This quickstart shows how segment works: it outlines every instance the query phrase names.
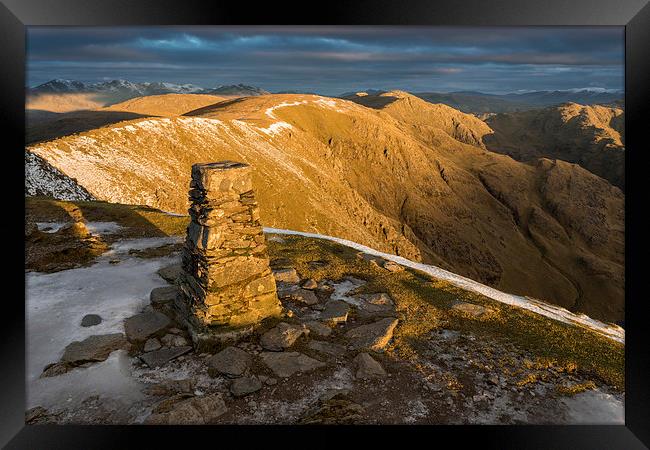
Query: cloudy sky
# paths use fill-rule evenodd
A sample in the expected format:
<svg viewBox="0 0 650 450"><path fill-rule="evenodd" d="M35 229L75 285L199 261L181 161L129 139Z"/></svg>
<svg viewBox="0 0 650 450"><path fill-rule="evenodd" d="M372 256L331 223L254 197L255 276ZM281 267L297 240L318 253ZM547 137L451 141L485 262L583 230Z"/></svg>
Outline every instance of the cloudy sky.
<svg viewBox="0 0 650 450"><path fill-rule="evenodd" d="M56 28L30 27L28 31L28 86L35 86L56 77L91 82L120 78L138 82L157 81L213 87L224 84L251 84L273 92L288 90L310 91L328 95L373 88L447 92L465 90L499 93L535 90L587 88L624 89L624 31L623 27L502 28L410 27L130 27L94 28L60 27Z"/></svg>

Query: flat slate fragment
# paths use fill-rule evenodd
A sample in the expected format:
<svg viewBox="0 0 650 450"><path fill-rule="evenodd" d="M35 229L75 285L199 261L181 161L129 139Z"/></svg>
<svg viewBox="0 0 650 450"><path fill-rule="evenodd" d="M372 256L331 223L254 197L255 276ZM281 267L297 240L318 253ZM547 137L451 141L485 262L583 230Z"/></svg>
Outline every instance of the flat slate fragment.
<svg viewBox="0 0 650 450"><path fill-rule="evenodd" d="M127 338L130 342L145 342L148 338L161 332L171 324L170 319L165 315L157 311L151 311L149 312L141 313L126 319L124 325Z"/></svg>
<svg viewBox="0 0 650 450"><path fill-rule="evenodd" d="M113 333L115 334L95 335L91 336L81 341L74 341L67 346L61 359L62 362L77 365L87 362L97 362L106 360L112 351L125 348L128 345L122 333Z"/></svg>
<svg viewBox="0 0 650 450"><path fill-rule="evenodd" d="M303 354L296 352L264 352L259 356L265 364L278 376L284 378L289 377L298 372L305 373L325 366L325 363L309 357Z"/></svg>
<svg viewBox="0 0 650 450"><path fill-rule="evenodd" d="M168 362L192 350L192 346L182 346L184 347L163 348L140 355L140 359L152 368L161 367Z"/></svg>

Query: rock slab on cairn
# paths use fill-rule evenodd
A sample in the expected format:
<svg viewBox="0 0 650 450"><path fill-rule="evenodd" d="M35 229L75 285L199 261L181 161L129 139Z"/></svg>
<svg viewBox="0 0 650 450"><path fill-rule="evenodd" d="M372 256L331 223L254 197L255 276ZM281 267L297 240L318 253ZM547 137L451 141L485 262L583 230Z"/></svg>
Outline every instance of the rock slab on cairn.
<svg viewBox="0 0 650 450"><path fill-rule="evenodd" d="M253 190L251 168L246 164L229 161L193 165L189 196L191 205L189 210L191 221L188 227L182 259L183 270L180 279L180 285L185 297L178 304L183 317L188 324L194 340L203 335L216 335L252 327L265 318L280 315L281 306L277 296L275 280L270 268L265 239L259 219L259 212Z"/></svg>

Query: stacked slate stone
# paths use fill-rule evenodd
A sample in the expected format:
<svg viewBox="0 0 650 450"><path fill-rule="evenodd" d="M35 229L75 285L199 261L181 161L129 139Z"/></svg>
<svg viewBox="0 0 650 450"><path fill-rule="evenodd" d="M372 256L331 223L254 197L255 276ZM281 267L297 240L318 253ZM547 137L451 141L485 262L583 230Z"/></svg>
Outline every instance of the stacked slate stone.
<svg viewBox="0 0 650 450"><path fill-rule="evenodd" d="M196 339L196 333L216 333L255 325L265 318L280 315L281 307L277 296L275 280L271 271L264 237L259 220L259 211L254 196L250 166L239 162L225 161L221 162L193 165L189 195L191 204L189 211L191 218L183 251L183 272L180 283L185 296L182 314L194 332L192 336Z"/></svg>

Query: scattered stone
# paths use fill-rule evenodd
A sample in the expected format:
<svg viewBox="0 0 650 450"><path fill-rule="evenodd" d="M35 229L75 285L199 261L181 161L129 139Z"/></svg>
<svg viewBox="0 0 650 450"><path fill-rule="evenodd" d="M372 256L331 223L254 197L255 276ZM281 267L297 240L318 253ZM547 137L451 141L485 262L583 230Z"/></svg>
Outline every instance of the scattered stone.
<svg viewBox="0 0 650 450"><path fill-rule="evenodd" d="M109 264L116 265L114 264L119 264L121 261L118 259L111 259L110 261L109 259Z"/></svg>
<svg viewBox="0 0 650 450"><path fill-rule="evenodd" d="M318 286L317 282L314 280L310 278L309 278L302 283L302 288L305 289L312 290L317 288Z"/></svg>
<svg viewBox="0 0 650 450"><path fill-rule="evenodd" d="M273 274L277 282L294 283L299 283L300 279L295 269L296 268L282 268L280 269L274 269Z"/></svg>
<svg viewBox="0 0 650 450"><path fill-rule="evenodd" d="M151 305L156 306L161 306L173 304L173 303L180 294L180 290L178 286L165 286L153 289L150 294L150 301Z"/></svg>
<svg viewBox="0 0 650 450"><path fill-rule="evenodd" d="M187 346L188 344L187 340L182 336L177 335L173 334L168 334L163 336L161 340L162 344L167 347L178 347Z"/></svg>
<svg viewBox="0 0 650 450"><path fill-rule="evenodd" d="M348 389L340 388L335 388L333 389L327 389L324 393L320 395L319 400L321 402L326 402L333 399L342 399L348 396L350 392Z"/></svg>
<svg viewBox="0 0 650 450"><path fill-rule="evenodd" d="M263 362L278 376L282 378L287 378L298 372L305 373L325 366L325 363L309 357L303 354L296 352L283 352L279 353L273 352L263 352L260 356Z"/></svg>
<svg viewBox="0 0 650 450"><path fill-rule="evenodd" d="M307 411L307 412L300 421L301 424L322 424L326 425L341 424L351 424L358 423L363 417L364 407L345 398L345 395L339 393L332 398L321 402L318 407Z"/></svg>
<svg viewBox="0 0 650 450"><path fill-rule="evenodd" d="M377 351L381 351L386 346L393 336L393 329L398 325L398 320L394 318L385 318L371 324L359 326L348 331L345 335L355 349L367 349Z"/></svg>
<svg viewBox="0 0 650 450"><path fill-rule="evenodd" d="M47 410L40 406L36 406L26 411L25 416L25 424L32 424L43 418L47 415Z"/></svg>
<svg viewBox="0 0 650 450"><path fill-rule="evenodd" d="M170 319L165 315L157 311L149 311L126 319L124 325L127 339L131 342L144 342L150 337L162 333L171 323Z"/></svg>
<svg viewBox="0 0 650 450"><path fill-rule="evenodd" d="M382 378L386 376L386 373L382 366L373 358L367 353L360 353L353 361L356 370L355 377L361 379L365 379Z"/></svg>
<svg viewBox="0 0 650 450"><path fill-rule="evenodd" d="M74 366L89 362L97 362L106 360L113 351L127 348L128 344L125 339L123 333L113 333L115 334L95 335L91 336L82 341L75 341L66 346L61 362Z"/></svg>
<svg viewBox="0 0 650 450"><path fill-rule="evenodd" d="M328 282L328 280L322 280L322 281L318 283L318 285L317 290L326 294L330 294L330 293L334 292L334 287L331 286Z"/></svg>
<svg viewBox="0 0 650 450"><path fill-rule="evenodd" d="M306 304L307 305L313 305L319 302L318 298L313 291L305 289L297 289L287 293L287 297L294 301Z"/></svg>
<svg viewBox="0 0 650 450"><path fill-rule="evenodd" d="M170 334L183 334L183 331L181 329L173 327L168 330Z"/></svg>
<svg viewBox="0 0 650 450"><path fill-rule="evenodd" d="M311 261L308 263L308 267L313 270L314 270L321 268L326 267L330 264L328 263L330 262L321 260L319 261Z"/></svg>
<svg viewBox="0 0 650 450"><path fill-rule="evenodd" d="M151 368L160 367L164 366L168 362L192 350L192 346L187 346L183 347L164 348L140 355L140 359Z"/></svg>
<svg viewBox="0 0 650 450"><path fill-rule="evenodd" d="M216 419L228 411L221 393L217 393L200 397L194 397L187 399L170 403L165 401L161 402L162 406L154 408L155 412L145 420L145 424L162 425L200 425L214 423Z"/></svg>
<svg viewBox="0 0 650 450"><path fill-rule="evenodd" d="M81 321L81 326L84 327L89 327L97 325L101 323L102 322L102 318L98 315L94 314L88 314L83 317Z"/></svg>
<svg viewBox="0 0 650 450"><path fill-rule="evenodd" d="M285 240L279 236L275 235L271 236L266 239L269 241L280 243L282 244L285 243Z"/></svg>
<svg viewBox="0 0 650 450"><path fill-rule="evenodd" d="M234 397L242 397L259 390L262 388L262 383L257 377L253 376L245 377L238 378L233 381L230 386L230 391Z"/></svg>
<svg viewBox="0 0 650 450"><path fill-rule="evenodd" d="M492 311L491 309L478 305L470 303L458 301L451 307L452 310L457 311L463 314L476 318L480 318L490 314Z"/></svg>
<svg viewBox="0 0 650 450"><path fill-rule="evenodd" d="M270 377L269 377L265 380L265 384L269 385L270 386L276 385L278 381L277 380L277 379Z"/></svg>
<svg viewBox="0 0 650 450"><path fill-rule="evenodd" d="M175 284L180 277L183 271L181 264L174 264L162 268L157 271L157 274L170 284Z"/></svg>
<svg viewBox="0 0 650 450"><path fill-rule="evenodd" d="M347 303L339 300L329 300L325 305L325 309L321 312L320 316L320 320L334 323L338 323L347 321L347 319L350 307Z"/></svg>
<svg viewBox="0 0 650 450"><path fill-rule="evenodd" d="M143 348L144 352L149 352L157 350L161 348L162 346L159 340L155 338L151 338L146 341L144 346Z"/></svg>
<svg viewBox="0 0 650 450"><path fill-rule="evenodd" d="M263 334L260 340L260 344L264 349L274 351L281 351L289 347L291 347L300 336L309 334L309 329L304 325L291 325L281 321L277 326Z"/></svg>
<svg viewBox="0 0 650 450"><path fill-rule="evenodd" d="M45 367L40 377L41 378L57 376L61 375L68 372L70 368L67 363L55 363L49 364Z"/></svg>
<svg viewBox="0 0 650 450"><path fill-rule="evenodd" d="M305 323L305 326L309 329L310 333L322 337L326 337L332 334L332 329L328 326L318 321L310 321Z"/></svg>
<svg viewBox="0 0 650 450"><path fill-rule="evenodd" d="M387 261L385 262L384 262L382 267L390 272L400 272L404 270L404 268L400 265L392 261Z"/></svg>
<svg viewBox="0 0 650 450"><path fill-rule="evenodd" d="M248 369L252 363L252 357L245 351L236 347L230 346L221 351L208 359L208 373L214 377L221 374L231 377L241 377Z"/></svg>
<svg viewBox="0 0 650 450"><path fill-rule="evenodd" d="M339 356L345 354L346 350L344 346L338 344L321 341L313 340L309 342L308 347L309 348L318 352L323 353L334 356Z"/></svg>

